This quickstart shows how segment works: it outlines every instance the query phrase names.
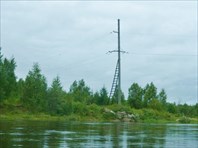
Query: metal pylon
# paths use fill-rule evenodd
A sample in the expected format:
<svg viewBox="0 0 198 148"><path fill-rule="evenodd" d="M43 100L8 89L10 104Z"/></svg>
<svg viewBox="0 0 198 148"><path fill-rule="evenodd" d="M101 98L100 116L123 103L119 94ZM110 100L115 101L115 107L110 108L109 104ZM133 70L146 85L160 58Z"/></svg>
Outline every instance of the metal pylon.
<svg viewBox="0 0 198 148"><path fill-rule="evenodd" d="M112 85L110 93L109 98L112 98L114 95L116 89L118 85L119 73L119 62L117 62L114 76Z"/></svg>

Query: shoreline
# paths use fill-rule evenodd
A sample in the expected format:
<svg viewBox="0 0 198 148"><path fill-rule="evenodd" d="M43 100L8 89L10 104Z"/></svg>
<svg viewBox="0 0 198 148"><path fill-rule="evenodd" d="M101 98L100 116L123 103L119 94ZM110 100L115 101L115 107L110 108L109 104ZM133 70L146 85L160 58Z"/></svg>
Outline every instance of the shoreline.
<svg viewBox="0 0 198 148"><path fill-rule="evenodd" d="M29 110L25 107L20 105L2 104L0 104L0 120L21 120L44 121L63 121L96 122L118 122L141 123L171 123L198 124L198 119L195 115L195 117L190 117L179 114L174 114L161 110L161 111L148 108L138 109L131 108L127 106L119 105L115 105L99 106L94 104L88 105L79 106L78 110L72 110L72 112L68 114L54 114L54 115L46 113L45 111L41 112L34 112Z"/></svg>
<svg viewBox="0 0 198 148"><path fill-rule="evenodd" d="M72 115L64 116L54 116L42 113L37 113L39 114L1 114L0 116L0 120L10 120L14 121L19 120L38 121L64 121L68 122L72 121L83 122L112 122L129 123L154 123L159 124L164 123L169 124L167 123L176 124L198 124L198 119L194 118L185 117L189 119L189 122L181 122L180 123L179 118L175 120L167 120L163 119L155 120L157 119L143 120L139 120L135 122L120 121L115 119L106 119L98 118L87 116L81 116L73 114Z"/></svg>

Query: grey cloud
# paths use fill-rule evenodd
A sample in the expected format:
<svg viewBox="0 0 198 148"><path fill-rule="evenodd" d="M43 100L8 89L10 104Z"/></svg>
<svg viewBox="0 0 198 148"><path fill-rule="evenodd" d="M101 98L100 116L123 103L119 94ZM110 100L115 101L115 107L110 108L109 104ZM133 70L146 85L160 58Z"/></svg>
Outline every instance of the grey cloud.
<svg viewBox="0 0 198 148"><path fill-rule="evenodd" d="M112 80L117 56L116 54L104 54L109 50L115 50L117 47L117 38L116 34L110 34L111 31L117 29L117 18L121 18L121 46L123 50L127 50L130 54L122 55L122 86L126 97L129 86L134 82L138 82L143 87L152 81L156 84L159 89L164 88L168 91L169 101L195 103L197 100L197 57L193 56L173 56L177 54L188 55L197 54L197 11L196 2L149 2L145 1L137 2L133 1L117 2L103 2L95 1L77 2L63 1L23 2L3 1L1 7L1 42L4 55L9 57L13 55L18 65L16 71L18 77L24 78L31 68L34 61L40 64L42 71L50 83L55 76L59 75L65 89L68 90L70 84L75 80L84 78L93 90L98 90L104 85L110 90ZM168 54L163 56L159 54Z"/></svg>

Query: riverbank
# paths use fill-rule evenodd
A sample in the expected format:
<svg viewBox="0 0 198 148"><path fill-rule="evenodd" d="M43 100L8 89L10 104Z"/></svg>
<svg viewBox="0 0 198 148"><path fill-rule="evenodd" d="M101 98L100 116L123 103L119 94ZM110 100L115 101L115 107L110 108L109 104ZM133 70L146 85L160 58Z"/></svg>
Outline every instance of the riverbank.
<svg viewBox="0 0 198 148"><path fill-rule="evenodd" d="M198 118L192 118L176 114L172 114L164 111L159 111L151 109L134 109L127 106L117 105L116 104L107 106L101 106L95 105L95 104L82 106L79 110L75 111L72 113L68 115L53 115L47 114L43 112L30 112L28 109L21 106L1 104L0 113L0 120L29 120L50 121L79 121L100 122L131 122L152 123L187 123L198 124Z"/></svg>
<svg viewBox="0 0 198 148"><path fill-rule="evenodd" d="M55 116L49 115L42 113L32 114L23 113L19 114L6 114L0 115L0 120L24 120L41 121L76 121L99 122L123 122L116 119L108 119L93 117L86 116L84 117L78 115L72 114L74 115L62 116ZM161 119L153 119L139 120L135 122L142 123L181 123L194 124L198 124L198 119L194 118L184 117L180 117L178 118L174 117L176 118L171 120ZM188 119L183 119L183 118L187 118Z"/></svg>

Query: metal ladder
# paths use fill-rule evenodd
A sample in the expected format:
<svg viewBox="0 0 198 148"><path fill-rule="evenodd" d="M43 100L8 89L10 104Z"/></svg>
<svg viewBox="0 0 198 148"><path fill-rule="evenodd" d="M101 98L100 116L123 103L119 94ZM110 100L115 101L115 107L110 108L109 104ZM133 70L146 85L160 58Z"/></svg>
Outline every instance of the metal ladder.
<svg viewBox="0 0 198 148"><path fill-rule="evenodd" d="M109 98L112 98L114 94L118 84L119 68L118 66L120 66L118 64L120 63L117 62L114 76L112 85L110 93Z"/></svg>

